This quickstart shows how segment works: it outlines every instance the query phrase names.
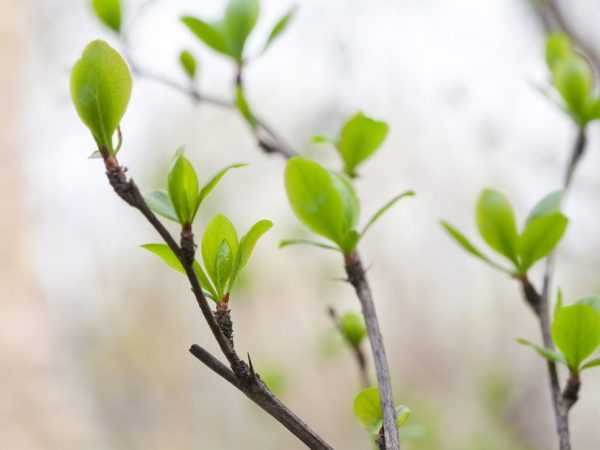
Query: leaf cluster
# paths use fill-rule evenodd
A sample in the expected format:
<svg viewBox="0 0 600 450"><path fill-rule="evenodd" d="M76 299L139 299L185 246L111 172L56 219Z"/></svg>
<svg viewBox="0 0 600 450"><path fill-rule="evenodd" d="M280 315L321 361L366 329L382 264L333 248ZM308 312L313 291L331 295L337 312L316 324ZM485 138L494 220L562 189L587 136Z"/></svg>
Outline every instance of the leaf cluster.
<svg viewBox="0 0 600 450"><path fill-rule="evenodd" d="M370 387L361 391L356 397L354 403L354 413L356 418L366 431L375 437L378 435L383 425L383 417L379 389L376 387ZM395 407L396 420L398 428L402 427L408 420L410 416L410 410L407 406L399 405Z"/></svg>

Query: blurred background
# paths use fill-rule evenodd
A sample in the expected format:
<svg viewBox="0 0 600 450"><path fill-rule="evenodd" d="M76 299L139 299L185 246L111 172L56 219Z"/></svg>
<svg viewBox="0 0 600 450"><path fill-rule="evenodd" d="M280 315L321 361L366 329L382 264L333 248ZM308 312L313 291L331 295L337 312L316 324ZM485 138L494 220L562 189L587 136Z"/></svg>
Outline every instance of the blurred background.
<svg viewBox="0 0 600 450"><path fill-rule="evenodd" d="M391 133L379 154L364 166L358 184L365 218L396 193L413 188L418 197L403 202L379 222L361 246L379 312L398 401L411 407L413 413L403 439L406 450L556 449L545 362L515 340L521 336L539 342L537 322L522 301L517 284L463 253L438 226L442 217L474 236L474 203L485 186L501 190L514 202L521 221L539 198L558 188L576 134L571 122L534 87L547 82L543 50L545 2L456 0L301 0L295 20L270 51L247 67L246 82L250 104L300 152L336 166L333 149L309 144L314 133L336 134L346 118L359 109L390 124ZM158 238L141 216L118 199L108 186L101 161L86 159L95 145L69 102L69 70L89 40L101 37L120 49L118 40L95 19L87 0L2 0L0 7L0 179L2 202L0 221L0 448L9 450L134 449L303 449L290 434L187 352L193 342L216 352L216 347L184 279L138 246ZM294 411L338 449L369 449L368 437L354 420L351 404L360 384L351 354L341 345L325 310L331 305L341 312L360 309L350 286L336 280L344 274L339 256L310 247L278 250L280 239L306 235L288 208L282 182L283 160L261 154L243 120L234 111L193 103L180 93L152 81L135 77L132 100L122 125L125 141L119 157L144 192L163 187L169 163L177 147L184 144L202 179L233 161L251 164L227 176L200 212L196 234L216 212L224 212L241 231L263 217L276 224L259 245L232 303L238 353L250 353L257 369ZM178 63L179 51L188 47L200 60L200 89L229 99L234 70L228 61L204 48L177 20L185 12L209 19L221 13L226 1L125 1L131 56L143 67L184 84L186 79ZM599 128L591 126L589 150L579 170L566 208L571 227L558 252L556 281L569 301L600 292ZM584 372L582 398L572 412L572 437L575 450L600 449L600 373ZM597 55L600 50L600 4L595 0L556 1L565 24ZM274 21L293 4L287 0L262 0L262 16L249 48L258 51ZM539 285L539 266L532 277Z"/></svg>

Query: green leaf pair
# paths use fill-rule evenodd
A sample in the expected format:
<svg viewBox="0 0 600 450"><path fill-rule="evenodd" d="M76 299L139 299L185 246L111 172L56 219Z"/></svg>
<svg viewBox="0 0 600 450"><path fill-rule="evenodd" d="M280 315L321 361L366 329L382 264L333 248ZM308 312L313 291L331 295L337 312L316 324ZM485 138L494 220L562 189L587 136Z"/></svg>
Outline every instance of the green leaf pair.
<svg viewBox="0 0 600 450"><path fill-rule="evenodd" d="M346 175L327 170L316 162L302 157L294 157L288 161L285 173L285 184L289 201L298 219L312 231L336 244L337 248L345 254L352 252L360 239L375 221L397 201L404 197L414 195L414 192L406 192L394 198L377 212L360 233L355 229L360 213L360 204L354 188ZM281 242L281 246L303 243L307 243L327 248L337 249L328 245L302 240L289 240Z"/></svg>
<svg viewBox="0 0 600 450"><path fill-rule="evenodd" d="M355 416L359 422L370 434L374 436L378 435L383 425L383 417L379 389L375 387L370 387L360 392L356 397L354 403L354 412ZM410 415L410 410L407 406L401 405L397 405L395 409L397 424L398 428L402 427L407 421Z"/></svg>
<svg viewBox="0 0 600 450"><path fill-rule="evenodd" d="M600 297L587 297L572 305L564 307L558 303L551 328L552 338L560 352L545 348L524 339L518 339L519 343L532 347L545 359L567 366L571 372L576 374L585 369L600 366L600 358L593 359L586 361L600 346L600 303Z"/></svg>
<svg viewBox="0 0 600 450"><path fill-rule="evenodd" d="M229 295L241 270L245 268L256 244L260 237L272 227L272 221L262 220L253 225L249 231L239 239L236 230L230 221L223 214L217 214L206 228L202 239L201 250L204 269L196 260L193 267L201 286L215 302L228 301ZM148 244L141 246L157 255L171 267L185 274L184 267L168 246L164 244Z"/></svg>
<svg viewBox="0 0 600 450"><path fill-rule="evenodd" d="M502 193L488 189L482 192L477 203L476 212L476 220L479 232L484 241L495 251L508 259L513 265L513 270L509 270L491 260L478 249L460 232L448 223L442 221L442 225L453 238L460 245L468 252L495 268L513 275L524 275L536 262L550 254L561 240L568 224L568 220L560 211L562 191L555 192L547 196L536 205L528 217L522 232L518 233L514 212L509 200Z"/></svg>
<svg viewBox="0 0 600 450"><path fill-rule="evenodd" d="M168 219L179 223L183 226L190 226L193 221L202 202L212 191L227 172L231 169L247 166L243 164L234 164L226 167L213 176L205 185L200 188L195 170L190 162L185 156L183 147L181 147L176 154L168 176L168 191L158 190L145 197L145 201L153 211Z"/></svg>
<svg viewBox="0 0 600 450"><path fill-rule="evenodd" d="M119 148L114 146L113 137L127 108L131 96L132 82L130 73L126 63L120 55L104 41L96 40L88 44L81 57L72 68L70 83L71 97L75 107L81 119L91 132L102 155L115 156Z"/></svg>
<svg viewBox="0 0 600 450"><path fill-rule="evenodd" d="M118 34L121 32L122 20L122 9L121 0L92 0L92 8L99 19L108 27Z"/></svg>
<svg viewBox="0 0 600 450"><path fill-rule="evenodd" d="M340 317L339 327L343 336L348 343L354 346L358 346L363 341L367 334L367 330L362 315L354 312L346 312Z"/></svg>
<svg viewBox="0 0 600 450"><path fill-rule="evenodd" d="M191 32L209 47L218 52L231 58L238 64L242 64L244 60L244 51L248 37L253 30L258 20L260 9L259 0L230 0L221 19L215 22L208 22L192 16L185 16L181 19ZM276 23L268 37L263 51L267 49L286 27L294 13L294 8Z"/></svg>
<svg viewBox="0 0 600 450"><path fill-rule="evenodd" d="M564 103L567 112L579 126L583 127L593 120L600 119L600 96L594 94L593 77L593 72L587 60L575 51L568 36L561 33L554 33L548 36L546 43L546 61L551 74L552 84L560 95Z"/></svg>
<svg viewBox="0 0 600 450"><path fill-rule="evenodd" d="M389 129L388 125L384 122L376 120L366 116L362 112L358 112L345 123L338 138L334 139L319 135L313 137L313 142L318 143L329 143L334 145L342 160L344 165L344 170L347 175L351 177L355 177L357 167L374 154L383 143L387 136Z"/></svg>

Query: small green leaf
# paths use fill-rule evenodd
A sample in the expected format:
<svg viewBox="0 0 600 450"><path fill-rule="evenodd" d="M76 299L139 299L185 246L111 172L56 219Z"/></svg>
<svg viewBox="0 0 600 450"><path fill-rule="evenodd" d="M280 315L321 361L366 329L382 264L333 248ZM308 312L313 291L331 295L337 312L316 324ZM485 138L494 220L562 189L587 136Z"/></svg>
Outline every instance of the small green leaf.
<svg viewBox="0 0 600 450"><path fill-rule="evenodd" d="M355 399L354 404L354 413L359 422L370 434L374 435L378 434L382 426L383 420L379 389L375 387L370 387L360 392ZM397 426L400 427L405 424L409 417L410 411L407 406L400 405L395 407L395 411L397 419Z"/></svg>
<svg viewBox="0 0 600 450"><path fill-rule="evenodd" d="M225 239L219 244L215 260L214 274L215 274L214 282L217 290L221 295L225 294L224 289L232 271L233 263L232 249Z"/></svg>
<svg viewBox="0 0 600 450"><path fill-rule="evenodd" d="M152 192L148 195L143 198L151 210L160 215L168 219L180 223L170 198L168 192L161 190L157 190Z"/></svg>
<svg viewBox="0 0 600 450"><path fill-rule="evenodd" d="M195 58L191 52L187 50L183 50L180 54L179 60L182 67L190 80L195 80L197 71L197 62Z"/></svg>
<svg viewBox="0 0 600 450"><path fill-rule="evenodd" d="M246 121L250 126L254 130L257 126L257 120L252 112L245 96L244 90L240 86L236 86L236 96L235 103L238 109Z"/></svg>
<svg viewBox="0 0 600 450"><path fill-rule="evenodd" d="M352 184L346 175L332 171L328 171L332 180L334 189L339 193L343 203L344 214L345 220L343 229L350 230L355 226L358 221L360 214L360 204L355 190Z"/></svg>
<svg viewBox="0 0 600 450"><path fill-rule="evenodd" d="M259 239L272 227L273 223L267 220L261 220L253 225L250 229L240 240L236 257L234 261L232 272L229 283L229 289L231 289L236 280L239 273L246 266L254 248Z"/></svg>
<svg viewBox="0 0 600 450"><path fill-rule="evenodd" d="M272 29L263 48L264 53L271 45L281 34L286 28L294 16L297 10L297 5L295 5L282 17L278 20Z"/></svg>
<svg viewBox="0 0 600 450"><path fill-rule="evenodd" d="M247 164L241 163L237 163L228 166L222 169L213 176L201 189L198 195L197 203L196 208L196 212L203 201L204 201L217 185L224 176L229 170L248 166Z"/></svg>
<svg viewBox="0 0 600 450"><path fill-rule="evenodd" d="M492 267L503 272L510 274L510 271L492 261L479 250L469 241L467 237L451 225L444 221L440 221L441 225L456 242L464 249L469 253L474 256L480 259Z"/></svg>
<svg viewBox="0 0 600 450"><path fill-rule="evenodd" d="M238 62L242 62L245 44L247 39L257 22L260 8L258 0L229 0L225 13L223 24L223 30L228 49L228 53Z"/></svg>
<svg viewBox="0 0 600 450"><path fill-rule="evenodd" d="M366 116L361 112L359 112L348 120L342 130L339 141L338 148L345 165L345 170L348 175L352 177L356 175L355 170L359 165L375 153L375 152L382 144L387 136L389 129L388 125L384 122L375 120Z"/></svg>
<svg viewBox="0 0 600 450"><path fill-rule="evenodd" d="M301 157L294 157L288 161L285 173L285 183L289 201L298 219L314 232L339 244L346 231L343 226L346 221L343 201L340 194L335 189L333 180L328 171L315 162Z"/></svg>
<svg viewBox="0 0 600 450"><path fill-rule="evenodd" d="M518 237L514 213L509 201L504 195L496 191L487 189L482 192L477 203L476 216L477 226L482 237L490 247L510 260L518 267L519 263L517 257L517 250Z"/></svg>
<svg viewBox="0 0 600 450"><path fill-rule="evenodd" d="M523 273L525 272L537 261L551 253L560 241L566 230L568 223L568 219L560 213L554 213L539 217L528 222L525 229L519 238L518 247L518 252L521 259L521 269Z"/></svg>
<svg viewBox="0 0 600 450"><path fill-rule="evenodd" d="M104 41L97 40L91 42L85 49L82 56L75 64L72 69L70 86L72 100L81 119L90 130L99 148L107 151L109 155L114 156L115 152L112 138L126 110L130 99L132 82L130 73L126 63L121 56Z"/></svg>
<svg viewBox="0 0 600 450"><path fill-rule="evenodd" d="M567 362L564 356L558 352L538 345L528 340L520 338L516 341L519 343L531 347L536 350L536 352L544 358L550 361L567 365Z"/></svg>
<svg viewBox="0 0 600 450"><path fill-rule="evenodd" d="M568 36L563 33L557 33L551 33L546 40L546 49L545 54L547 64L551 71L562 57L571 53L572 49L572 45Z"/></svg>
<svg viewBox="0 0 600 450"><path fill-rule="evenodd" d="M312 137L312 143L317 144L331 144L337 146L337 141L333 138L329 136L321 134L317 134Z"/></svg>
<svg viewBox="0 0 600 450"><path fill-rule="evenodd" d="M586 369L600 366L600 358L596 358L589 361L582 366L580 370L582 370Z"/></svg>
<svg viewBox="0 0 600 450"><path fill-rule="evenodd" d="M578 55L574 53L568 57L562 57L555 65L553 71L553 84L561 95L575 119L580 125L584 125L588 120L586 116L589 109L590 97L592 86L593 78L591 69L587 61Z"/></svg>
<svg viewBox="0 0 600 450"><path fill-rule="evenodd" d="M551 330L553 339L556 345L564 355L571 370L577 372L582 362L595 351L600 344L600 314L591 306L584 304L576 304L559 309L556 315Z"/></svg>
<svg viewBox="0 0 600 450"><path fill-rule="evenodd" d="M561 205L563 197L563 191L559 190L551 193L538 202L529 215L527 219L527 224L535 219L554 213L558 213L561 209Z"/></svg>
<svg viewBox="0 0 600 450"><path fill-rule="evenodd" d="M589 296L578 300L577 304L578 303L585 304L592 307L600 314L600 296Z"/></svg>
<svg viewBox="0 0 600 450"><path fill-rule="evenodd" d="M223 256L219 256L219 253L224 253L222 242L226 241L229 251L230 257L235 258L238 251L238 238L234 227L230 221L222 214L217 214L206 227L202 240L201 249L204 265L218 292L218 297L222 298L226 280L223 277L224 271L223 267L218 267L219 264L224 265L226 262ZM219 257L222 260L218 261Z"/></svg>
<svg viewBox="0 0 600 450"><path fill-rule="evenodd" d="M202 41L209 47L218 52L230 56L229 53L227 42L222 29L222 24L218 23L209 23L195 17L189 16L185 16L181 18L182 23L198 38Z"/></svg>
<svg viewBox="0 0 600 450"><path fill-rule="evenodd" d="M168 176L168 190L171 201L179 221L183 225L191 225L197 210L197 199L199 195L199 187L196 173L192 165L184 154L184 149L182 146L177 152L175 158Z"/></svg>
<svg viewBox="0 0 600 450"><path fill-rule="evenodd" d="M361 236L364 236L367 230L384 214L401 199L406 197L410 197L415 195L414 191L407 191L396 196L389 201L376 212L367 223L364 227L361 233Z"/></svg>
<svg viewBox="0 0 600 450"><path fill-rule="evenodd" d="M362 315L352 312L347 312L341 316L339 326L340 324L340 329L345 339L352 345L359 345L367 335L367 331Z"/></svg>
<svg viewBox="0 0 600 450"><path fill-rule="evenodd" d="M309 245L324 249L331 250L338 252L342 251L337 247L323 243L302 239L290 239L286 240L282 240L279 245L280 249L288 246L297 245Z"/></svg>
<svg viewBox="0 0 600 450"><path fill-rule="evenodd" d="M117 33L120 33L122 21L122 9L120 0L92 0L92 7L96 15L104 24Z"/></svg>

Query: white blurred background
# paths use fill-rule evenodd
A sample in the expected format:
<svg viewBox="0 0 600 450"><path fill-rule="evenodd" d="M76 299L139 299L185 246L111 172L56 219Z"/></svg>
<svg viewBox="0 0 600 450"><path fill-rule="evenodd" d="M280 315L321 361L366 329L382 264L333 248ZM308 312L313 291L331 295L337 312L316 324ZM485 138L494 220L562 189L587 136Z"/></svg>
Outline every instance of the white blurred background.
<svg viewBox="0 0 600 450"><path fill-rule="evenodd" d="M418 197L404 201L381 220L361 245L380 315L398 399L414 411L403 448L455 450L556 448L544 360L515 342L517 336L539 341L537 323L522 301L517 284L466 255L443 233L438 220L443 217L474 236L473 204L482 188L493 187L509 195L522 221L535 202L559 186L576 132L568 119L533 87L547 81L543 53L543 26L527 0L478 1L474 0L302 0L295 20L270 51L247 68L246 81L250 104L300 152L332 165L337 163L332 149L309 144L313 133L336 134L345 119L359 109L390 124L391 134L380 152L364 166L358 183L364 218L396 193L413 188ZM89 40L103 38L118 48L119 43L93 16L87 0L1 0L0 7L0 181L3 202L0 224L0 448L12 450L131 449L302 449L291 435L186 352L193 342L217 350L183 278L137 247L158 238L142 217L116 197L107 184L101 161L87 159L94 142L76 115L68 95L69 69ZM216 212L223 212L243 231L260 218L273 219L275 226L258 246L241 286L231 299L239 354L250 353L258 371L271 380L286 403L338 449L369 449L368 439L351 414L359 380L350 354L334 342L326 307L333 304L339 311L360 310L351 287L334 279L343 275L340 257L312 248L277 249L279 240L304 234L288 207L282 184L283 160L261 154L242 119L233 111L191 103L189 99L153 81L135 78L132 100L122 126L125 141L119 158L145 192L163 186L173 152L183 143L203 179L230 162L249 162L251 167L228 174L201 211L196 234ZM177 19L184 13L216 18L226 1L153 0L130 28L131 54L142 67L186 83L177 61L180 50L188 47L200 60L200 90L229 99L233 74L231 63L203 47ZM593 124L588 148L566 208L571 224L558 254L557 282L569 301L600 291L600 206L600 134ZM600 371L584 372L582 397L571 413L574 449L600 448ZM597 0L563 0L560 4L565 18L593 49L600 52L600 5ZM249 46L259 50L273 22L293 4L286 0L262 0L262 18ZM126 19L135 16L144 0L125 1Z"/></svg>

